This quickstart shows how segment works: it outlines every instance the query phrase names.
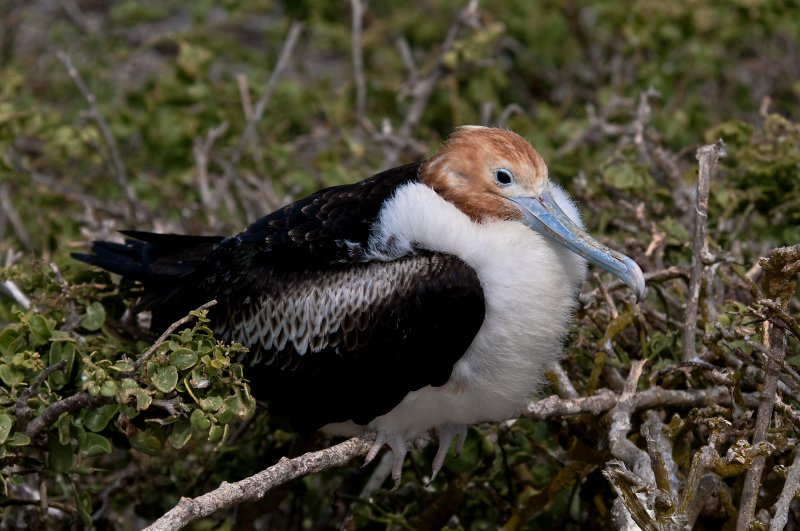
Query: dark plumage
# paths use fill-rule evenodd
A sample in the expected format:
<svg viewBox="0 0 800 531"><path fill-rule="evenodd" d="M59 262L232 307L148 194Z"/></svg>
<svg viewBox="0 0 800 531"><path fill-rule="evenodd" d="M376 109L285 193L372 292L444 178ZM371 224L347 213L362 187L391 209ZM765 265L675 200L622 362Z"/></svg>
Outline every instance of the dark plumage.
<svg viewBox="0 0 800 531"><path fill-rule="evenodd" d="M355 184L325 189L261 218L236 237L189 236L126 231L127 243L94 242L91 255L75 253L74 257L140 283L143 290L134 310L152 312L151 330L158 333L196 307L214 298L219 303L208 312L214 331L224 340L241 342L251 348L244 357L253 395L269 402L273 411L289 417L297 429L317 429L328 423L352 420L362 425L387 412L408 393L428 385L441 386L449 379L453 366L472 341L484 318L483 294L475 272L455 256L425 251L392 262L364 260L370 229L383 203L399 185L418 180L418 164L397 167ZM389 370L393 377L381 380L373 376ZM315 326L308 312L317 312L320 322Z"/></svg>

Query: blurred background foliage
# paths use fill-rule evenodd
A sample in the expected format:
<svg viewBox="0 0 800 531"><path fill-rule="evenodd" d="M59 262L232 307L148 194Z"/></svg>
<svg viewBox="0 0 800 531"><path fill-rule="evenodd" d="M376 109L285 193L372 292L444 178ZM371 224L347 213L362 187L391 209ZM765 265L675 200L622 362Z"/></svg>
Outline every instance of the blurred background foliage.
<svg viewBox="0 0 800 531"><path fill-rule="evenodd" d="M0 276L15 283L32 302L29 310L8 294L0 295L0 457L3 466L0 502L5 516L0 526L136 528L164 513L183 495L195 495L262 469L284 454L327 444L323 441L299 441L253 409L233 346L218 344L201 322L167 341L141 370L131 364L152 341L120 319L125 305L109 275L88 270L68 257L95 239L114 239L118 229L229 234L278 206L324 186L356 181L387 167L424 158L459 124L488 124L509 128L530 140L548 162L551 176L575 195L589 227L638 260L647 272L689 263L697 146L723 137L729 150L711 186L709 240L731 268L746 271L772 247L800 242L800 2L771 0L508 1L479 5L476 17L458 18L465 2L428 0L405 6L382 0L367 3L361 40L366 107L359 113L353 64L351 2L331 1L5 0L0 6L0 248L6 266ZM326 472L278 490L261 504L196 525L197 529L227 528L255 521L275 529L380 528L548 529L610 526L611 489L599 473L608 454L590 435L603 426L522 420L512 425L475 427L462 456L448 458L446 475L423 487L433 450L416 453L398 490L376 490L368 500L358 496L372 469ZM681 358L674 312L687 295L680 278L658 290L667 325L651 328L628 321L611 364L645 354L660 368ZM579 313L565 363L579 390L597 388L595 348L613 317L591 303ZM88 392L87 408L65 413L35 433L21 423L19 400L33 380L39 385L27 398L32 419L62 397ZM249 143L242 136L294 22L304 23ZM713 300L739 316L750 300L741 288L718 288ZM39 511L41 493L47 494L51 513ZM61 362L59 369L36 381L44 368ZM90 92L107 131L86 101ZM419 99L425 82L432 83L429 99ZM190 396L196 381L206 382L200 395ZM732 515L711 517L710 529Z"/></svg>

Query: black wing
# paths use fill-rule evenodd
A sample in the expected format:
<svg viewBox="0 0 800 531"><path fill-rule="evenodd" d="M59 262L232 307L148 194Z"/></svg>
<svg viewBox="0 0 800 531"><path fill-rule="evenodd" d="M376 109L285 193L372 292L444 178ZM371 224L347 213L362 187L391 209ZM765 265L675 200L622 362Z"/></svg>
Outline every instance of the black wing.
<svg viewBox="0 0 800 531"><path fill-rule="evenodd" d="M247 372L254 395L267 399L277 413L288 416L298 428L317 428L327 423L353 420L361 425L391 410L407 393L428 385L441 386L449 379L454 365L466 351L483 322L485 310L482 288L474 271L455 256L424 252L389 262L374 262L316 270L289 271L275 270L254 270L249 280L227 296L220 298L218 332L225 338L249 345L248 362L253 367Z"/></svg>
<svg viewBox="0 0 800 531"><path fill-rule="evenodd" d="M424 251L392 262L364 262L357 249L366 247L370 230L383 204L400 185L418 180L418 163L389 170L358 183L325 189L263 217L235 238L199 237L130 232L126 243L95 242L91 254L75 257L122 275L141 289L136 309L152 311L151 330L159 332L209 299L219 300L209 313L216 333L249 346L247 375L255 395L269 400L274 410L289 416L298 428L315 428L330 422L352 420L363 424L392 409L409 392L429 385L442 386L482 325L485 309L482 289L474 271L456 257Z"/></svg>

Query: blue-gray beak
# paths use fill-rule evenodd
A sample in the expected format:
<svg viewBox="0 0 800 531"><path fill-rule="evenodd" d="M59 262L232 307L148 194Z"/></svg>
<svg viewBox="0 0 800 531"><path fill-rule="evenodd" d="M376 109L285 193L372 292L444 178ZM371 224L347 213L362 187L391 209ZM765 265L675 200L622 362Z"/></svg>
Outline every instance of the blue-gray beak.
<svg viewBox="0 0 800 531"><path fill-rule="evenodd" d="M618 277L634 291L638 303L644 298L645 282L643 273L637 263L630 258L609 248L596 240L572 221L558 205L547 186L539 196L531 197L509 198L521 207L525 224L540 233L554 240L590 262Z"/></svg>

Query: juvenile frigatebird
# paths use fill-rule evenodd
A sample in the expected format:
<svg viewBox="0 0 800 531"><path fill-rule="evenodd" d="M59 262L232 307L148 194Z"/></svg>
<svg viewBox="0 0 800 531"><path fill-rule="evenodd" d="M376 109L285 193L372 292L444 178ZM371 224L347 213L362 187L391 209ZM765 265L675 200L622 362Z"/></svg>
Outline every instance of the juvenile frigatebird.
<svg viewBox="0 0 800 531"><path fill-rule="evenodd" d="M209 314L213 330L222 339L250 347L243 359L254 396L267 399L274 412L288 416L298 426L349 435L366 429L378 432L368 461L387 443L394 452L393 478L399 480L408 442L435 430L441 442L432 469L438 472L455 435L462 443L468 425L518 416L539 387L547 368L558 359L588 261L621 278L641 300L645 289L643 273L633 260L606 247L586 233L575 205L561 188L550 182L544 161L525 139L507 130L470 126L457 129L435 155L423 162L390 169L355 184L326 188L261 218L235 237L189 236L128 231L126 243L94 242L92 254L75 256L140 284L143 291L133 310L151 312L151 330L159 332L209 299L219 301Z"/></svg>

